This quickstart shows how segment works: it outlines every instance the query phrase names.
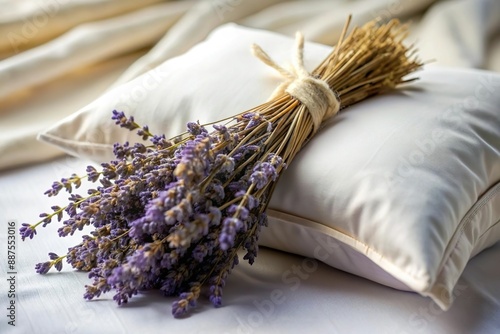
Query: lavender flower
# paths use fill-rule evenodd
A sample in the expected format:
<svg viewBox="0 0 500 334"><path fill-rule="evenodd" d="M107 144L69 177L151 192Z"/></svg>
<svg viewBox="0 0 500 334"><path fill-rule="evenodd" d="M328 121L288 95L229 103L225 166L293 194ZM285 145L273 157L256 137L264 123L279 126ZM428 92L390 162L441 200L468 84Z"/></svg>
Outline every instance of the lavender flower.
<svg viewBox="0 0 500 334"><path fill-rule="evenodd" d="M223 223L223 227L219 239L221 249L225 251L231 248L234 244L235 238L238 231L242 229L244 223L240 219L232 217L224 219Z"/></svg>
<svg viewBox="0 0 500 334"><path fill-rule="evenodd" d="M112 114L113 112L112 120L115 120L115 124L119 125L119 126L127 129L132 131L138 128L140 128L140 126L136 124L133 116L127 118L124 113L125 112L118 112L117 110L113 110Z"/></svg>
<svg viewBox="0 0 500 334"><path fill-rule="evenodd" d="M179 318L187 314L188 310L196 306L196 302L199 297L200 291L200 285L198 282L194 282L189 292L184 292L179 295L179 299L172 304L172 313L174 317Z"/></svg>
<svg viewBox="0 0 500 334"><path fill-rule="evenodd" d="M20 229L20 234L24 242L25 238L29 238L32 239L37 233L35 229L29 224L25 223L22 223L22 227Z"/></svg>
<svg viewBox="0 0 500 334"><path fill-rule="evenodd" d="M183 317L196 305L202 286L210 286L210 300L215 307L221 306L224 286L233 267L238 264L238 250L246 250L243 259L253 264L258 252L258 240L261 228L267 224L266 209L278 177L319 128L299 98L283 94L275 99L214 125L211 133L199 122L188 122L186 132L167 140L164 135L152 134L147 126L141 126L121 111L113 110L112 119L121 127L135 132L145 143L119 143L114 145L115 159L101 164L100 172L89 166L82 177L74 174L53 183L45 195L54 196L64 190L71 194L67 206L52 206L52 212L42 214L36 224L23 224L19 231L23 240L35 236L39 225L45 226L56 220L62 223L57 233L64 237L88 227L93 230L64 255L49 254L50 261L37 264L35 270L44 275L52 266L61 271L63 257L73 268L89 271L90 284L85 287L84 299L92 299L114 290L114 300L119 304L127 303L133 296L146 289L160 289L165 295L178 297L171 307L174 317ZM404 57L409 51L399 40L405 29L390 29L386 26L371 23L353 31L352 38L340 38L344 41L310 76L323 81L334 91L329 98L341 101L325 111L323 119L333 116L344 102L351 104L405 81L404 77L421 66L420 62ZM368 53L354 53L356 59L348 70L357 75L334 75L338 68L338 59L346 59L359 49L366 49ZM97 185L84 196L73 194L84 178ZM301 39L299 35L297 59L302 59ZM298 63L295 69L304 72L303 64ZM392 21L390 28L396 27L397 23ZM366 84L359 85L360 76Z"/></svg>
<svg viewBox="0 0 500 334"><path fill-rule="evenodd" d="M263 162L257 164L253 169L252 173L250 177L250 182L254 184L257 189L261 189L266 186L269 182L273 181L273 182L277 179L278 174L275 167L271 163L267 162Z"/></svg>
<svg viewBox="0 0 500 334"><path fill-rule="evenodd" d="M52 266L51 262L49 261L45 262L36 264L35 269L37 273L41 274L45 274L49 271Z"/></svg>
<svg viewBox="0 0 500 334"><path fill-rule="evenodd" d="M62 270L62 260L67 256L61 256L61 257L54 253L50 252L49 257L51 261L44 262L36 264L35 269L37 273L41 274L45 274L54 266L58 272Z"/></svg>
<svg viewBox="0 0 500 334"><path fill-rule="evenodd" d="M52 213L41 214L39 223L33 225L23 224L20 231L23 238L33 237L39 224L45 226L55 218L63 223L58 231L60 237L71 235L89 225L94 228L90 236L84 235L81 243L69 249L66 255L60 257L54 253L49 254L50 261L37 264L36 271L44 275L53 267L61 271L63 257L74 268L88 271L92 283L86 286L85 299L92 299L115 289L114 301L122 305L143 289L159 288L167 295L176 295L180 298L171 306L174 317L182 317L195 306L202 285L210 283L210 299L215 306L222 306L222 292L227 276L238 261L236 252L240 247L248 250L245 258L252 264L257 252L256 235L260 230L260 218L263 213L268 186L277 179L277 169L282 167L278 156L265 155L259 150L271 131L264 116L257 113L247 113L238 118L243 125L215 125L211 134L199 123L192 122L187 125L187 133L168 141L163 135L152 135L147 126L139 126L132 117L127 118L123 112L114 111L112 119L119 125L130 130L137 130L140 137L151 142L153 146L127 143L114 145L115 160L101 164L101 172L89 165L83 178L75 174L54 183L46 195L54 196L64 189L71 194L67 206L52 206ZM98 182L102 185L88 191L87 197L72 193L85 177L91 182ZM242 141L250 131L256 131L256 140ZM246 159L260 155L263 160L251 165ZM68 216L64 221L63 214Z"/></svg>

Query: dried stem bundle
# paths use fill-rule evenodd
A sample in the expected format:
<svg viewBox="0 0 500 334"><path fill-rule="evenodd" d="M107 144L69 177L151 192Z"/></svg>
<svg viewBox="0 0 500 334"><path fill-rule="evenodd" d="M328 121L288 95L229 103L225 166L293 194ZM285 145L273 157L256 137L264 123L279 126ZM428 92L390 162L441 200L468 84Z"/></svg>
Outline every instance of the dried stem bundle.
<svg viewBox="0 0 500 334"><path fill-rule="evenodd" d="M332 91L336 92L341 108L345 108L369 97L394 88L398 85L416 80L416 78L404 79L407 75L419 69L423 64L414 58L415 50L413 46L406 47L402 42L408 35L407 26L394 19L384 25L378 25L377 21L372 21L359 28L355 28L349 36L345 37L350 21L350 17L343 30L337 46L327 58L312 72L312 76L326 82ZM257 107L251 110L270 120L279 119L280 124L271 136L270 144L268 151L281 156L288 164L314 133L314 126L313 121L305 105L289 94L283 92L274 100ZM275 151L276 146L271 141L280 143L279 148Z"/></svg>
<svg viewBox="0 0 500 334"><path fill-rule="evenodd" d="M267 222L265 212L278 177L299 151L315 133L323 120L333 116L342 108L408 81L403 78L423 65L413 58L413 49L402 44L407 29L394 20L382 26L372 22L354 30L346 37L349 19L336 48L310 75L302 65L303 39L298 35L294 69L288 71L275 64L259 47L253 49L259 58L282 73L288 79L277 90L273 99L259 106L230 118L209 124L188 123L188 131L170 140L151 134L146 126L142 127L120 112L114 111L113 119L122 127L136 131L145 140L150 140L152 145L115 145L116 160L103 164L101 173L89 165L86 177L92 182L100 181L101 186L89 191L88 196L71 195L69 204L63 207L54 206L51 213L41 214L42 220L34 225L24 224L20 231L23 239L35 236L37 225L48 225L54 217L61 222L64 211L69 217L58 231L61 236L71 235L89 224L95 229L62 257L50 252L50 261L36 265L38 273L46 273L52 266L61 271L63 257L75 268L89 271L94 284L86 286L85 298L92 299L112 289L116 291L114 298L120 305L143 289L159 288L167 295L180 296L173 306L173 316L181 316L194 306L204 284L210 284L210 299L215 306L219 306L226 277L238 260L237 251L246 250L245 259L252 263L257 254L259 230ZM79 186L82 178L74 174L70 178L55 182L47 194L52 197L64 189L70 192ZM215 130L210 133L204 128L211 124Z"/></svg>

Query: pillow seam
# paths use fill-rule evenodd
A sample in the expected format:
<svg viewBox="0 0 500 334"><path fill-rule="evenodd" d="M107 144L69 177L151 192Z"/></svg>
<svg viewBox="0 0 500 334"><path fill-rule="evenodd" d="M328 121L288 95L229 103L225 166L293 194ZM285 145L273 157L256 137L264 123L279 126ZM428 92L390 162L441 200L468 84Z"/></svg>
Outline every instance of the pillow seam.
<svg viewBox="0 0 500 334"><path fill-rule="evenodd" d="M401 268L397 265L388 259L375 249L364 242L357 239L355 237L340 230L312 220L273 209L267 209L268 216L277 219L283 220L282 218L273 216L273 212L277 213L278 215L289 216L302 220L310 224L309 225L305 225L287 220L285 221L312 230L318 230L318 225L331 237L340 242L352 248L359 253L360 253L379 266L390 275L396 279L407 285L413 290L418 292L427 290L426 288L422 288L422 279L426 282L424 286L426 287L430 286L430 281L428 277L422 276L418 277ZM331 234L331 230L347 239L353 241L348 243L347 243ZM405 277L405 281L403 281L398 277L393 274L393 272ZM377 261L373 255L368 255L370 252L380 258ZM383 266L378 265L382 260L385 265ZM359 249L359 245L362 245L364 249ZM419 285L421 288L417 288Z"/></svg>
<svg viewBox="0 0 500 334"><path fill-rule="evenodd" d="M334 238L338 241L349 246L358 252L364 255L376 264L382 261L394 270L387 271L388 268L380 266L384 271L401 281L399 277L394 276L391 272L395 272L405 277L405 281L401 282L410 286L409 287L420 293L425 293L430 291L442 273L443 269L452 259L453 250L459 245L464 234L464 230L479 211L480 212L500 191L500 181L492 185L492 192L486 193L487 197L482 200L480 205L476 207L477 201L469 210L474 208L473 214L468 216L466 214L459 224L460 228L460 232L456 238L452 238L457 241L450 240L447 245L447 250L453 242L454 244L450 250L443 252L449 255L442 258L442 263L436 273L435 278L430 282L429 275L417 277L389 260L378 251L364 242L359 240L353 236L336 228L328 226L322 223L275 209L267 209L269 217L280 219L279 215L285 216L293 217L307 223L307 225L288 220L285 221L312 230L318 230L318 226L330 236ZM342 236L351 242L347 243L332 235L331 231ZM488 224L488 228L479 236L477 240L484 236L495 224ZM422 279L427 281L424 289L415 289L416 286L422 286ZM369 253L375 254L380 260L376 261L373 255L371 257ZM364 249L359 249L359 245L362 245ZM274 211L279 216L273 216Z"/></svg>
<svg viewBox="0 0 500 334"><path fill-rule="evenodd" d="M496 181L486 192L485 197L481 196L479 199L469 210L473 210L470 214L467 212L460 222L458 228L458 233L456 237L452 237L448 243L444 253L442 261L437 271L436 280L440 275L444 268L453 256L453 252L455 248L457 248L464 236L464 231L470 224L477 215L493 199L500 193L500 181ZM477 239L476 242L480 240L496 223L488 224L488 226ZM435 282L431 285L433 286Z"/></svg>

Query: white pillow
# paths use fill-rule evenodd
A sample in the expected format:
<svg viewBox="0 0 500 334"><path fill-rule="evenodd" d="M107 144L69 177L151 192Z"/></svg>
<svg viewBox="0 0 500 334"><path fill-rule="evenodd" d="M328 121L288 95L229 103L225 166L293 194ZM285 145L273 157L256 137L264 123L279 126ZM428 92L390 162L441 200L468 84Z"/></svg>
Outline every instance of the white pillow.
<svg viewBox="0 0 500 334"><path fill-rule="evenodd" d="M316 258L332 266L395 288L414 291L430 297L446 310L453 300L453 289L468 260L500 239L500 118L499 75L494 73L433 68L419 73L421 80L406 89L372 98L347 109L330 121L302 151L281 178L269 206L270 225L261 235L261 245ZM111 159L111 144L133 139L137 136L114 125L110 118L112 109L122 110L142 124L148 124L153 131L171 136L183 131L187 121L198 120L202 123L219 119L255 106L265 101L281 80L273 71L251 56L248 46L256 42L280 63L287 61L294 42L287 37L227 24L184 55L168 61L146 74L109 92L91 104L40 135L40 139L58 146L70 153L101 161ZM311 70L331 51L329 47L308 43L305 49L306 66Z"/></svg>

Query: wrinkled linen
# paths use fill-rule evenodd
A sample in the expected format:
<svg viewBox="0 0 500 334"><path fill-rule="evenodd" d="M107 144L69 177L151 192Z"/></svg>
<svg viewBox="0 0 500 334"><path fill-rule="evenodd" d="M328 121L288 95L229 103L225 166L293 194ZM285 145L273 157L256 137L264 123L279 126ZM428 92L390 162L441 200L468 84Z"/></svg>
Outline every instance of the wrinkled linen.
<svg viewBox="0 0 500 334"><path fill-rule="evenodd" d="M4 314L0 323L0 334L32 333L117 334L131 333L240 334L364 333L385 334L469 333L482 334L498 333L500 326L500 311L499 266L500 244L484 251L469 262L457 284L453 308L445 312L430 300L413 293L399 291L341 271L311 259L262 247L253 266L242 260L228 278L221 308L213 308L206 297L202 296L197 310L185 319L174 319L171 315L171 304L175 298L166 298L158 291L150 291L132 298L129 304L119 308L110 292L91 302L83 300L84 285L90 283L86 273L72 270L65 262L62 273L52 272L45 276L35 274L34 265L47 259L47 252L52 251L61 253L81 240L79 236L60 238L57 234L57 223L40 230L34 239L23 242L18 238L17 267L17 320L15 328L7 325ZM47 210L51 205L60 204L63 198L48 198L41 195L55 179L66 176L76 170L83 170L88 162L77 159L64 157L45 163L0 173L0 219L2 226L0 233L0 245L6 245L6 230L4 224L9 220L16 220L18 224L34 221L39 213ZM6 268L6 258L3 254L0 258L0 268ZM6 287L3 275L0 289ZM7 297L1 296L2 309Z"/></svg>
<svg viewBox="0 0 500 334"><path fill-rule="evenodd" d="M56 0L5 0L0 3L1 8L0 15L0 53L9 54L16 53L47 41L85 22L108 18L139 9L163 0L144 0L140 1L130 0Z"/></svg>

